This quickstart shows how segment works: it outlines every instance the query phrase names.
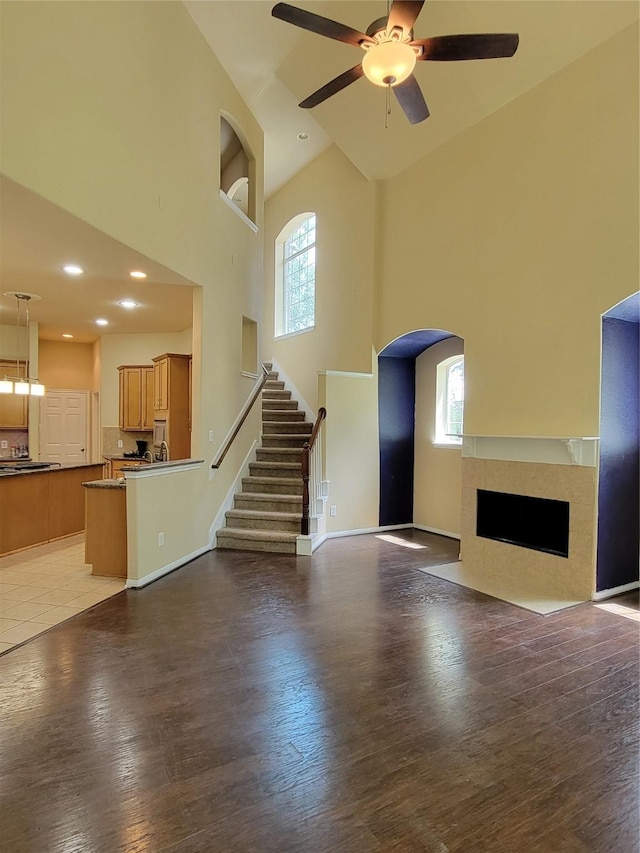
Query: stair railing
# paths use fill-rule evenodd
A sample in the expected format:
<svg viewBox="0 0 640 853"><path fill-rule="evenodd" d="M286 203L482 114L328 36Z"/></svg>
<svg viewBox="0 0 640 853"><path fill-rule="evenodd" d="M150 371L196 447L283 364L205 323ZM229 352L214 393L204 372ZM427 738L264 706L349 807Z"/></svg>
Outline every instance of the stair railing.
<svg viewBox="0 0 640 853"><path fill-rule="evenodd" d="M268 378L270 371L262 364L263 375L255 387L252 395L241 411L236 420L236 425L227 441L214 460L211 467L214 469L219 469L231 446L248 416L255 402L259 397Z"/></svg>
<svg viewBox="0 0 640 853"><path fill-rule="evenodd" d="M323 473L323 465L321 444L316 445L316 439L323 421L326 417L326 408L320 407L309 441L303 445L302 456L302 474L303 486L301 532L302 535L308 536L310 532L310 491L315 500L319 498L318 490L321 485Z"/></svg>

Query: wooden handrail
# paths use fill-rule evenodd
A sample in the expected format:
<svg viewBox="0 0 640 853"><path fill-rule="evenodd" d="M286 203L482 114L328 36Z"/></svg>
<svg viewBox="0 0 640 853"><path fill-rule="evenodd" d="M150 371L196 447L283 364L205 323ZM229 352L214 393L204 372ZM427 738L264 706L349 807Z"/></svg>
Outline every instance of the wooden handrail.
<svg viewBox="0 0 640 853"><path fill-rule="evenodd" d="M310 517L309 513L310 499L309 495L310 463L310 454L315 442L323 420L326 418L326 409L322 406L319 410L309 441L304 443L302 453L302 474L303 486L302 507L301 530L301 535L309 535L310 527Z"/></svg>
<svg viewBox="0 0 640 853"><path fill-rule="evenodd" d="M270 372L264 365L262 365L263 375L254 392L250 400L246 403L244 408L239 416L239 421L232 434L212 464L212 469L219 469L231 446L234 440L238 434L250 412L256 400L259 396L266 382Z"/></svg>

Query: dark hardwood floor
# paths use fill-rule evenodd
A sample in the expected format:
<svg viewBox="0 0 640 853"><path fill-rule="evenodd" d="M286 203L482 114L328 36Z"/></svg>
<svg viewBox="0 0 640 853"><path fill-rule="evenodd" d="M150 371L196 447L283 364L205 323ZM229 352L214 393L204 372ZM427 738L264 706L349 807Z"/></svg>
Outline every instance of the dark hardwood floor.
<svg viewBox="0 0 640 853"><path fill-rule="evenodd" d="M0 850L5 853L365 853L372 851L428 851L432 853L578 853L636 853L638 849L638 622L587 604L544 617L432 577L416 568L457 559L458 542L416 531L397 533L417 550L370 535L328 541L312 558L216 550L143 590L122 593L0 657ZM637 595L616 601L633 605Z"/></svg>

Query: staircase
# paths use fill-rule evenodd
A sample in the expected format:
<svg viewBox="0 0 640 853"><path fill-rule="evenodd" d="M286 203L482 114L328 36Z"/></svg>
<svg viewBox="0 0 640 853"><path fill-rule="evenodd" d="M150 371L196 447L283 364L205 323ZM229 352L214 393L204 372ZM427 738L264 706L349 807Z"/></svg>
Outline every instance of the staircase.
<svg viewBox="0 0 640 853"><path fill-rule="evenodd" d="M302 448L311 435L313 424L305 420L305 412L298 409L298 402L294 400L270 364L266 364L269 374L262 391L262 445L257 451L257 461L249 464L250 476L242 478L242 491L234 496L234 508L226 512L226 525L217 531L217 548L296 554L296 538L300 533L303 487L301 469Z"/></svg>

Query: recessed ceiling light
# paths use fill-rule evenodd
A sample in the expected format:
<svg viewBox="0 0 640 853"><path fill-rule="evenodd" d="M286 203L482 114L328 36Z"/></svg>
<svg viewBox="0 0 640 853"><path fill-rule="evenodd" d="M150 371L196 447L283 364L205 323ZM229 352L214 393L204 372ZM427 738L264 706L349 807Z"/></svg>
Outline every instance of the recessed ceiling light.
<svg viewBox="0 0 640 853"><path fill-rule="evenodd" d="M130 300L121 300L118 304L122 307L126 309L132 309L138 306L138 303L134 301Z"/></svg>
<svg viewBox="0 0 640 853"><path fill-rule="evenodd" d="M67 338L68 339L73 338L73 336L72 334L64 333L62 335L63 338Z"/></svg>
<svg viewBox="0 0 640 853"><path fill-rule="evenodd" d="M82 275L84 272L83 268L75 264L67 264L62 267L63 271L69 275L76 276Z"/></svg>
<svg viewBox="0 0 640 853"><path fill-rule="evenodd" d="M297 139L303 141L305 141L309 139L309 134L306 132L301 132L297 134Z"/></svg>
<svg viewBox="0 0 640 853"><path fill-rule="evenodd" d="M109 320L102 318L98 318L100 319L96 319L95 323L101 326L105 326L109 324Z"/></svg>
<svg viewBox="0 0 640 853"><path fill-rule="evenodd" d="M143 279L147 277L146 273L140 270L134 270L129 273L130 277L138 279Z"/></svg>

